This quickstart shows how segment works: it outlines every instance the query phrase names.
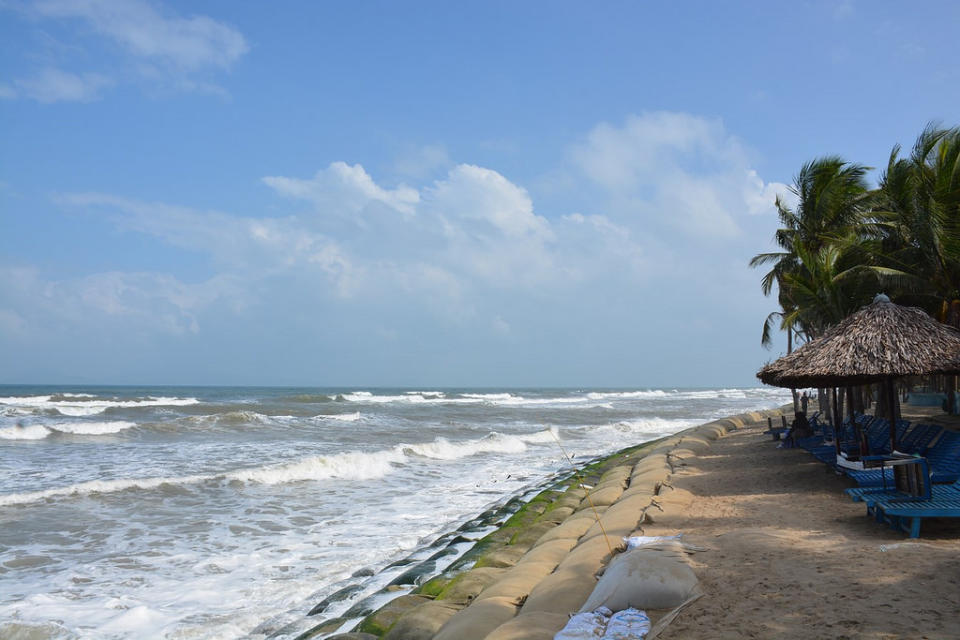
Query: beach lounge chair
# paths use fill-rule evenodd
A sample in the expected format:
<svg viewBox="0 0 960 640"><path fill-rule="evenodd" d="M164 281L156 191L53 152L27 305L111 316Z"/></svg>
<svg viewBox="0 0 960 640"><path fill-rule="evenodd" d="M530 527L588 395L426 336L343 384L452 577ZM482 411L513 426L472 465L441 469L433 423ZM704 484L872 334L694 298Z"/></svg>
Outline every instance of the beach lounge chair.
<svg viewBox="0 0 960 640"><path fill-rule="evenodd" d="M889 428L886 420L872 416L857 415L854 423L845 422L841 434L841 451L848 456L855 458L865 455L880 453L889 450ZM837 467L836 447L825 446L814 449L810 452L819 460L833 467ZM904 433L909 424L901 421L898 425L898 435Z"/></svg>
<svg viewBox="0 0 960 640"><path fill-rule="evenodd" d="M925 456L930 466L931 481L936 484L952 483L960 478L960 433L951 431L943 431L937 440L926 452ZM887 468L882 470L878 469L858 470L849 471L847 475L862 487L877 487L893 483L893 473L891 469Z"/></svg>
<svg viewBox="0 0 960 640"><path fill-rule="evenodd" d="M828 440L832 441L838 436L841 440L841 447L847 446L856 439L853 428L848 421L844 421L841 425L839 429L834 429L828 424L822 425L823 435L813 442L805 441L801 446L806 449L813 455L819 459L824 456L835 454L836 448L832 442L827 443Z"/></svg>
<svg viewBox="0 0 960 640"><path fill-rule="evenodd" d="M878 501L893 499L902 500L920 500L929 499L932 494L932 486L928 462L924 457L910 457L905 454L898 454L894 456L869 456L867 460L877 461L881 460L890 467L884 471L891 470L892 476L891 481L881 486L859 487L844 490L846 494L852 498L854 502L861 501L867 503L869 513L871 504Z"/></svg>
<svg viewBox="0 0 960 640"><path fill-rule="evenodd" d="M922 520L926 518L960 518L960 491L955 494L949 494L944 497L932 497L928 500L918 501L906 501L893 498L868 504L868 514L873 515L879 521L884 521L894 528L900 529L906 532L911 539L919 537Z"/></svg>
<svg viewBox="0 0 960 640"><path fill-rule="evenodd" d="M851 446L843 451L857 461L865 456L876 456L890 453L890 439L888 422L884 419L877 418L863 432L863 444L859 447ZM821 460L847 473L853 469L839 466L835 456L821 455L816 456ZM902 440L910 426L910 422L899 420L897 426L897 443Z"/></svg>
<svg viewBox="0 0 960 640"><path fill-rule="evenodd" d="M931 442L939 435L942 430L940 426L933 424L927 424L921 423L915 425L902 439L898 441L898 450L905 453L924 455Z"/></svg>
<svg viewBox="0 0 960 640"><path fill-rule="evenodd" d="M871 509L872 505L878 502L909 501L918 501L917 497L904 495L894 487L885 491L877 487L859 487L845 490L854 500L864 502L868 508L868 514L872 513ZM929 488L929 495L928 499L939 500L960 498L960 480L950 484L931 484Z"/></svg>
<svg viewBox="0 0 960 640"><path fill-rule="evenodd" d="M915 424L902 439L898 439L898 450L902 452L921 456L925 454L930 443L939 435L942 430L940 426L932 424ZM875 485L870 484L844 490L855 502L864 500L867 496L877 499L882 499L883 495L894 495L898 492L892 486L892 476L886 472L887 488L882 487L883 481L878 470L872 470L872 475L847 469L846 474L855 479L859 478L864 481L873 477L879 482Z"/></svg>

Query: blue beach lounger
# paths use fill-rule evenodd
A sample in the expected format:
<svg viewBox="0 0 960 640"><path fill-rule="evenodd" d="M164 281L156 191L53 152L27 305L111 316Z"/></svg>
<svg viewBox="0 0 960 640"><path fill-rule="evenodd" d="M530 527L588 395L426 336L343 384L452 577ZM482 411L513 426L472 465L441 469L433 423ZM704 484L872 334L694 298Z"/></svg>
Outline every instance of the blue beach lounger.
<svg viewBox="0 0 960 640"><path fill-rule="evenodd" d="M892 527L903 530L912 538L918 538L923 518L960 518L960 492L955 497L933 498L929 500L913 502L893 499L877 502L868 507L868 514L872 513L878 521L885 521Z"/></svg>
<svg viewBox="0 0 960 640"><path fill-rule="evenodd" d="M951 483L960 478L960 432L944 431L933 446L925 454L930 466L932 483ZM881 487L885 482L890 485L894 479L891 469L884 469L882 476L880 470L874 469L867 470L854 470L846 473L862 487Z"/></svg>

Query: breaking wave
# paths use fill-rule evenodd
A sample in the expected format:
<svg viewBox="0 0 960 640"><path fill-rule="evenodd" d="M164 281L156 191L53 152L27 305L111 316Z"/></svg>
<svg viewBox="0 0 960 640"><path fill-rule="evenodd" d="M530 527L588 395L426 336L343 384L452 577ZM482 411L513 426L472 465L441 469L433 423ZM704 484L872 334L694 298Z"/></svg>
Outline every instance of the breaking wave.
<svg viewBox="0 0 960 640"><path fill-rule="evenodd" d="M0 397L0 406L7 406L22 409L27 408L35 410L54 410L62 415L77 417L95 415L112 408L129 408L175 406L186 406L199 404L198 398L162 397L147 397L131 399L105 399L87 394L74 394L60 393L49 395Z"/></svg>
<svg viewBox="0 0 960 640"><path fill-rule="evenodd" d="M22 426L16 425L11 427L0 428L0 439L9 440L39 440L45 438L51 433L50 430L41 425L34 425Z"/></svg>
<svg viewBox="0 0 960 640"><path fill-rule="evenodd" d="M117 433L123 430L137 426L135 422L119 421L111 421L107 422L68 422L45 425L47 429L64 433L82 435L103 435Z"/></svg>
<svg viewBox="0 0 960 640"><path fill-rule="evenodd" d="M270 485L335 478L351 480L368 480L384 477L398 466L420 459L452 460L488 453L515 453L525 451L529 445L550 442L554 437L550 429L525 435L506 435L493 432L482 438L463 441L451 441L442 437L426 443L401 444L389 449L370 452L351 451L332 455L313 456L291 462L240 469L214 474L202 474L174 477L156 477L90 481L41 491L18 493L0 496L0 506L23 504L47 499L135 490L151 490L166 485L192 485L208 482L246 482ZM47 432L37 438L47 437L48 429L34 425Z"/></svg>

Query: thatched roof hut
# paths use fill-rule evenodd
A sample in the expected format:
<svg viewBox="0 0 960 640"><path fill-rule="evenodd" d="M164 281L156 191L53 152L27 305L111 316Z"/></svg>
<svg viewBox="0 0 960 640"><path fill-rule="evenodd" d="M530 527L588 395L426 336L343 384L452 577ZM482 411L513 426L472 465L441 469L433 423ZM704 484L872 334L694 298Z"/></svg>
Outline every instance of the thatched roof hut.
<svg viewBox="0 0 960 640"><path fill-rule="evenodd" d="M851 315L826 332L823 336L804 345L795 351L763 367L757 375L762 382L776 386L795 388L849 386L876 382L892 377L946 373L960 373L960 331L936 321L921 309L896 305L884 296L878 296L874 302Z"/></svg>

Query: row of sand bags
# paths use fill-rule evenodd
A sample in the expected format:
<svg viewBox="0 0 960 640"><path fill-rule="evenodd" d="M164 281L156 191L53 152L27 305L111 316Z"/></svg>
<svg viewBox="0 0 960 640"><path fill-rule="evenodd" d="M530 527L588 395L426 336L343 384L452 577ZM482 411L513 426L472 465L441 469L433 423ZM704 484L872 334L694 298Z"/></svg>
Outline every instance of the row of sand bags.
<svg viewBox="0 0 960 640"><path fill-rule="evenodd" d="M434 640L502 640L510 638L542 637L549 638L565 625L570 613L577 611L590 594L596 583L595 575L616 552L623 538L637 529L659 488L671 471L664 442L632 465L623 464L608 470L583 499L572 514L556 527L544 533L510 570L481 592L474 603L450 619L437 633ZM487 598L495 601L484 604Z"/></svg>
<svg viewBox="0 0 960 640"><path fill-rule="evenodd" d="M583 501L607 507L584 533L554 571L534 586L516 615L486 635L460 635L465 640L551 640L564 626L572 613L607 606L614 611L632 608L651 610L656 621L654 633L659 632L683 607L699 597L698 582L689 562L690 547L678 541L666 541L627 553L618 553L623 539L635 533L651 513L660 513L661 509L656 500L675 466L687 458L704 452L712 442L733 429L764 420L769 412L747 414L709 423L680 433L661 442L630 468L618 467L610 471ZM626 487L614 496L615 481L626 482ZM450 620L468 616L472 605ZM675 500L665 500L671 510ZM599 583L595 577L604 567ZM435 640L448 640L439 633ZM612 557L609 544L614 546Z"/></svg>
<svg viewBox="0 0 960 640"><path fill-rule="evenodd" d="M685 458L702 452L711 442L733 428L765 419L766 412L727 418L690 429L660 441L653 449L644 450L605 472L588 492L572 487L558 497L534 524L523 528L510 540L510 544L483 556L482 564L456 577L436 600L427 600L403 614L384 636L385 640L529 640L550 639L589 598L597 585L597 575L622 547L622 541L663 509L656 498L674 469Z"/></svg>

